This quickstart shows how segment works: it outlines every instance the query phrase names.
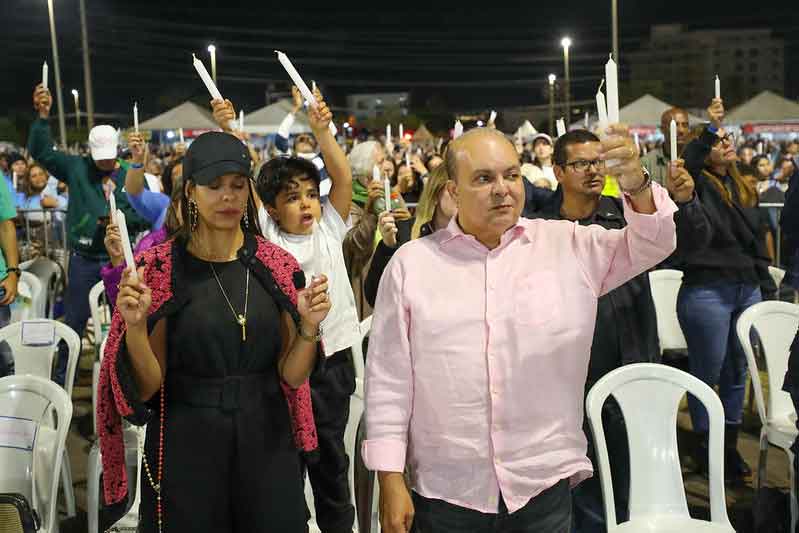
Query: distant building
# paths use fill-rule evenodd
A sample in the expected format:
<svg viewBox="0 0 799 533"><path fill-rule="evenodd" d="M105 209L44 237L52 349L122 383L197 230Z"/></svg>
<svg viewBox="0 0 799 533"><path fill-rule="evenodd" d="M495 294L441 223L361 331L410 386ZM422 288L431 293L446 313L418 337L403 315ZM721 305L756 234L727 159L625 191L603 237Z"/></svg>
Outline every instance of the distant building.
<svg viewBox="0 0 799 533"><path fill-rule="evenodd" d="M396 93L376 93L352 94L347 96L347 106L351 115L354 115L357 120L363 120L377 117L387 110L403 109L406 113L410 103L410 95L406 92L400 92Z"/></svg>
<svg viewBox="0 0 799 533"><path fill-rule="evenodd" d="M660 82L664 93L654 95L674 105L702 108L706 108L714 94L714 80L717 73L721 80L722 97L728 109L765 90L770 90L779 94L784 94L785 85L784 40L773 37L771 29L686 30L680 25L657 25L652 27L649 40L644 42L640 50L628 53L622 60L630 64L630 81L634 84L643 84L649 82Z"/></svg>

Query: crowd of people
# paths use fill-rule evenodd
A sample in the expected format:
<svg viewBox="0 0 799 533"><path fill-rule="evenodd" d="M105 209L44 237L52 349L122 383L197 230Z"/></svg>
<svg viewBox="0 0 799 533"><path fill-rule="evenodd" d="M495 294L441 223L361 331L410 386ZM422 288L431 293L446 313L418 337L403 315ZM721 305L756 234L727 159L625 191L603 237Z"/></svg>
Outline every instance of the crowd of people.
<svg viewBox="0 0 799 533"><path fill-rule="evenodd" d="M304 531L308 516L303 489L306 474L313 490L316 522L323 533L351 532L357 520L347 477L353 457L343 445L351 397L356 387L353 347L361 341L360 321L374 316L366 354L366 435L361 452L365 467L377 473L381 527L385 532L516 531L591 533L606 530L593 438L582 413L586 393L606 374L629 363L662 361L648 271L672 267L684 272L676 310L687 344L689 372L717 390L725 411L724 479L732 485L751 481L752 470L739 451L747 365L735 332L736 318L751 305L780 295L768 269L779 257L799 289L797 198L799 141L740 140L725 130L723 100L710 101L707 124L690 124L686 110L672 107L661 116L662 132L677 124L677 155L668 144L637 143L625 125L513 139L490 123L441 144L373 136L348 144L330 132L332 114L319 90L307 112L311 133L288 135L305 102L298 92L270 150L254 150L245 133L234 130L236 109L229 99L209 103L219 130L167 147L150 146L142 134L100 125L90 130L87 154L75 155L55 149L48 119L53 98L41 84L33 92L35 113L25 154L0 154L0 170L8 183L0 192L0 327L8 323L20 273L17 237L23 220L63 224L69 256L64 322L82 336L89 316L88 291L101 280L114 313L101 368L98 394L98 428L103 460L105 506L122 510L128 499L121 420L146 426L139 531ZM612 399L602 408L619 522L627 519L630 463L624 415ZM689 396L689 409L696 445L691 453L694 470L708 476L708 417L702 404ZM799 342L785 385L799 403ZM0 376L13 373L13 357L5 343L0 346ZM64 385L68 354L62 345L53 379ZM126 264L124 246L135 245L136 265ZM125 229L110 206L124 213Z"/></svg>

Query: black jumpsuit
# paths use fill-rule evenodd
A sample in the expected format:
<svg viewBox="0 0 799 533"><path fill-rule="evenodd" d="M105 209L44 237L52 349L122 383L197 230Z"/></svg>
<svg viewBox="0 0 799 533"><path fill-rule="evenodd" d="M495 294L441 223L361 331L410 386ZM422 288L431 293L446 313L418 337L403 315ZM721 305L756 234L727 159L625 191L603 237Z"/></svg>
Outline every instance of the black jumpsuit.
<svg viewBox="0 0 799 533"><path fill-rule="evenodd" d="M308 530L299 455L293 441L287 403L279 385L277 363L281 346L279 310L274 300L251 271L246 341L242 342L241 330L213 275L210 264L186 253L184 272L189 301L167 320L168 351L165 394L166 406L162 503L164 532L302 532ZM246 267L241 260L213 264L237 314L244 311ZM156 496L142 466L142 498L140 510L140 532L157 532ZM160 396L156 395L149 404L155 414L148 425L145 450L154 481L157 477Z"/></svg>

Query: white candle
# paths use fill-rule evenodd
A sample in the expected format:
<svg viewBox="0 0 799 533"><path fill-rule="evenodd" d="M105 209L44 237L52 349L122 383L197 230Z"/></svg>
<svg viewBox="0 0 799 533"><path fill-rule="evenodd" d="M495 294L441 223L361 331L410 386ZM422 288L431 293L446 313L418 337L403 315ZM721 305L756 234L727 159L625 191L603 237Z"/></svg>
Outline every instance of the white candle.
<svg viewBox="0 0 799 533"><path fill-rule="evenodd" d="M240 110L239 117L239 125L238 123L239 128L238 129L243 132L244 130L244 114L243 110Z"/></svg>
<svg viewBox="0 0 799 533"><path fill-rule="evenodd" d="M117 210L114 193L112 190L109 195L109 201L110 209L109 211L111 222L115 224L117 219L116 214Z"/></svg>
<svg viewBox="0 0 799 533"><path fill-rule="evenodd" d="M122 241L123 251L127 267L131 269L131 279L134 283L138 281L138 275L136 271L136 266L133 255L124 212L120 210L117 210L116 218L121 240Z"/></svg>
<svg viewBox="0 0 799 533"><path fill-rule="evenodd" d="M616 124L620 122L619 113L618 75L617 66L611 55L605 67L607 114L609 124Z"/></svg>
<svg viewBox="0 0 799 533"><path fill-rule="evenodd" d="M400 123L399 126L399 139L400 141L404 140L404 127L402 123Z"/></svg>
<svg viewBox="0 0 799 533"><path fill-rule="evenodd" d="M392 131L391 124L387 124L386 127L386 144L387 144L391 143L392 137Z"/></svg>
<svg viewBox="0 0 799 533"><path fill-rule="evenodd" d="M284 68L291 79L302 95L308 102L310 106L315 107L318 105L315 97L289 59L285 53L275 50L279 61ZM331 122L329 125L330 132L335 136L337 133L337 127Z"/></svg>
<svg viewBox="0 0 799 533"><path fill-rule="evenodd" d="M133 111L134 129L135 133L139 133L139 126L138 111L137 104L135 101L133 107Z"/></svg>
<svg viewBox="0 0 799 533"><path fill-rule="evenodd" d="M385 208L386 211L391 211L392 207L391 206L391 186L390 181L387 176L384 180Z"/></svg>
<svg viewBox="0 0 799 533"><path fill-rule="evenodd" d="M638 132L634 132L633 134L634 136L634 140L636 147L640 154L640 147L639 136Z"/></svg>
<svg viewBox="0 0 799 533"><path fill-rule="evenodd" d="M46 61L44 61L42 67L42 85L44 89L48 89L48 65Z"/></svg>
<svg viewBox="0 0 799 533"><path fill-rule="evenodd" d="M673 118L670 122L670 158L671 162L676 161L678 156L677 149L677 128L676 123Z"/></svg>
<svg viewBox="0 0 799 533"><path fill-rule="evenodd" d="M605 130L607 129L609 124L608 119L608 115L605 101L605 97L601 90L602 85L605 81L603 79L596 94L596 101L600 133L604 134Z"/></svg>
<svg viewBox="0 0 799 533"><path fill-rule="evenodd" d="M18 187L18 177L16 172L12 172L12 187L14 191L17 191Z"/></svg>
<svg viewBox="0 0 799 533"><path fill-rule="evenodd" d="M410 149L407 149L405 153L405 162L407 167L412 169L410 159Z"/></svg>
<svg viewBox="0 0 799 533"><path fill-rule="evenodd" d="M184 134L183 128L179 128L179 135L180 143L183 144L185 143Z"/></svg>
<svg viewBox="0 0 799 533"><path fill-rule="evenodd" d="M763 155L764 151L763 153L764 146L762 141L761 141L757 143L757 154L759 155Z"/></svg>
<svg viewBox="0 0 799 533"><path fill-rule="evenodd" d="M566 131L564 120L563 118L559 118L561 119L557 119L556 123L557 135L559 137L565 135Z"/></svg>
<svg viewBox="0 0 799 533"><path fill-rule="evenodd" d="M489 119L488 123L490 124L495 122L497 115L497 113L493 110L491 110Z"/></svg>
<svg viewBox="0 0 799 533"><path fill-rule="evenodd" d="M589 114L586 110L584 118L584 129L588 130L589 128Z"/></svg>
<svg viewBox="0 0 799 533"><path fill-rule="evenodd" d="M715 96L716 100L721 98L720 85L720 80L718 76L719 75L716 75L715 80Z"/></svg>
<svg viewBox="0 0 799 533"><path fill-rule="evenodd" d="M456 139L460 137L463 133L463 126L462 124L458 119L455 123L454 127L454 131L453 138Z"/></svg>
<svg viewBox="0 0 799 533"><path fill-rule="evenodd" d="M201 60L199 60L193 53L193 64L196 70L213 100L223 100L222 96L205 67Z"/></svg>
<svg viewBox="0 0 799 533"><path fill-rule="evenodd" d="M382 180L382 176L380 167L378 165L374 165L373 168L373 181L377 181L378 182Z"/></svg>

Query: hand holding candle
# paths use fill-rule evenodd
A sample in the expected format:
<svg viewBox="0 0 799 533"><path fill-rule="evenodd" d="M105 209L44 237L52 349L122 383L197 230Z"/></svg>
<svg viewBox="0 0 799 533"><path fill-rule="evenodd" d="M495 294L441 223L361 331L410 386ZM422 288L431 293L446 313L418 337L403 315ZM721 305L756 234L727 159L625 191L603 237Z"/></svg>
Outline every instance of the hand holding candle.
<svg viewBox="0 0 799 533"><path fill-rule="evenodd" d="M286 71L289 76L304 98L308 102L311 107L315 107L317 104L315 97L307 85L299 74L286 54L280 51L275 50L279 61ZM329 126L330 132L335 136L337 133L337 129L333 123L331 122Z"/></svg>
<svg viewBox="0 0 799 533"><path fill-rule="evenodd" d="M720 100L721 96L720 85L720 80L718 75L716 75L715 80L715 98Z"/></svg>

